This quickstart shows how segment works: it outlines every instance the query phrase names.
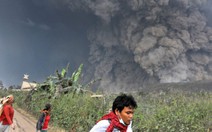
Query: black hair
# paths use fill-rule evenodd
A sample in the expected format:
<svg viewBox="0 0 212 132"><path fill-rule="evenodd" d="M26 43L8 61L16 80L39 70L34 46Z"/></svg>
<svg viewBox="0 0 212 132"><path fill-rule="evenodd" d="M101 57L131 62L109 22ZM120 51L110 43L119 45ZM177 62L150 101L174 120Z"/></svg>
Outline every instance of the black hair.
<svg viewBox="0 0 212 132"><path fill-rule="evenodd" d="M44 108L43 110L47 110L47 111L51 109L51 104L47 103Z"/></svg>
<svg viewBox="0 0 212 132"><path fill-rule="evenodd" d="M113 103L112 110L115 114L115 111L117 108L120 113L124 108L125 107L129 107L129 106L135 109L136 107L137 109L137 104L132 95L120 94L122 95L117 96Z"/></svg>

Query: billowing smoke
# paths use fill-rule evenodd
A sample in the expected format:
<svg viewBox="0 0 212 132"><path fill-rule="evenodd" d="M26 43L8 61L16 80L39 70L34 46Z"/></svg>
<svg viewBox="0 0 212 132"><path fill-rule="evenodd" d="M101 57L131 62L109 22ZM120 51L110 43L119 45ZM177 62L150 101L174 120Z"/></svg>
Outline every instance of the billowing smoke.
<svg viewBox="0 0 212 132"><path fill-rule="evenodd" d="M80 10L91 13L100 18L99 22L92 28L88 32L88 37L91 43L90 48L90 54L89 61L91 65L88 72L93 73L94 78L101 78L100 87L109 90L116 89L120 90L139 89L145 83L161 82L161 83L194 81L199 80L212 79L212 28L209 23L211 2L208 0L74 0L66 0L66 2L73 11Z"/></svg>

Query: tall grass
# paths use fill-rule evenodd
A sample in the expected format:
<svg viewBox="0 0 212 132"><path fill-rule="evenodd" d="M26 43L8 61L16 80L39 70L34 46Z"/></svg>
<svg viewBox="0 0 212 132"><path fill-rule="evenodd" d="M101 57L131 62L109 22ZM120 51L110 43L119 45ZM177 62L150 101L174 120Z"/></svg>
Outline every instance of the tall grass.
<svg viewBox="0 0 212 132"><path fill-rule="evenodd" d="M168 131L169 132L206 132L207 128L212 127L212 93L185 93L181 91L176 92L143 95L143 96L138 98L139 102L139 107L136 112L134 119L135 124L134 125L134 131L138 131L153 132L155 131L160 132Z"/></svg>
<svg viewBox="0 0 212 132"><path fill-rule="evenodd" d="M178 90L165 92L164 91L153 93L155 92L144 93L140 92L132 93L136 100L138 105L134 115L133 128L134 132L205 132L207 129L212 127L212 93L206 92L201 92L195 93L179 91ZM72 93L63 95L59 98L55 99L50 98L47 93L45 93L38 91L33 95L30 102L26 102L27 93L23 92L5 91L0 91L0 96L6 95L10 93L14 94L16 101L16 107L21 107L36 116L34 117L38 117L40 113L39 112L43 107L47 103L51 102L53 106L52 113L52 117L51 124L57 127L65 129L67 131L71 131L82 132L89 131L96 121L111 108L112 103L116 96L117 95L105 95L104 98L92 98L86 94L73 95Z"/></svg>

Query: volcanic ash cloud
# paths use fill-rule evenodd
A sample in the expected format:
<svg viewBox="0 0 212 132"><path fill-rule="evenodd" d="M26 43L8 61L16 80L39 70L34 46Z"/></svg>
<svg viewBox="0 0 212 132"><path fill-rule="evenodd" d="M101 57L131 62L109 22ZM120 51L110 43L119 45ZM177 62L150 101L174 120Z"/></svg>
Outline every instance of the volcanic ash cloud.
<svg viewBox="0 0 212 132"><path fill-rule="evenodd" d="M101 19L100 20L97 25L88 32L88 37L91 43L90 48L90 55L89 60L92 66L89 70L92 70L95 78L102 78L103 82L100 82L100 87L107 89L140 89L144 83L160 82L164 83L201 80L208 79L212 79L212 61L211 56L212 46L212 28L208 25L209 21L210 13L205 14L205 12L210 11L209 8L212 2L208 0L129 0L103 0L99 1L87 0L79 0L76 2L69 0L68 2L71 9L75 10L78 9L92 13Z"/></svg>

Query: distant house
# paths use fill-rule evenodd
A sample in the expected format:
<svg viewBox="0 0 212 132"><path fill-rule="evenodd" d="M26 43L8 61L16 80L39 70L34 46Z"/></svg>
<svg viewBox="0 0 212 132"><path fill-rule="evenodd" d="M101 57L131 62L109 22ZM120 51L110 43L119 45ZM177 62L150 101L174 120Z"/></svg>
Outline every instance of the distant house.
<svg viewBox="0 0 212 132"><path fill-rule="evenodd" d="M21 90L26 91L30 91L32 89L36 88L37 84L37 83L27 81L29 80L29 75L25 74L24 73L23 82L22 80Z"/></svg>

